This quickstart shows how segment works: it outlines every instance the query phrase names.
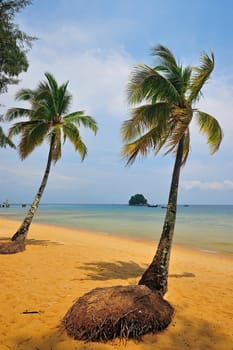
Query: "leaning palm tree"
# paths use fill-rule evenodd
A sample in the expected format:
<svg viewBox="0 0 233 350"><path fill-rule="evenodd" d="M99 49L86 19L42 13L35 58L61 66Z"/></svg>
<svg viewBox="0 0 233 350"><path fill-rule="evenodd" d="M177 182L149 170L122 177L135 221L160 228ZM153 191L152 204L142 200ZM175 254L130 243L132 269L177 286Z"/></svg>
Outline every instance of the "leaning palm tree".
<svg viewBox="0 0 233 350"><path fill-rule="evenodd" d="M145 285L151 289L160 291L162 295L166 294L170 255L176 218L177 199L180 171L187 159L190 147L190 124L194 117L200 127L200 131L206 134L211 153L217 152L223 136L221 128L217 120L211 115L196 109L196 103L202 95L201 90L209 78L214 68L214 54L208 56L205 52L200 56L200 67L183 66L178 63L169 49L161 45L157 45L152 49L152 53L158 60L156 65L152 68L144 64L137 65L132 72L128 85L128 100L130 105L136 105L132 110L131 119L125 121L122 126L122 136L124 144L122 151L128 165L132 164L138 155L145 156L152 150L155 156L162 148L166 148L166 154L172 152L175 156L175 162L172 177L168 202L161 238L158 244L156 253L151 263L142 276L139 283Z"/></svg>
<svg viewBox="0 0 233 350"><path fill-rule="evenodd" d="M16 95L16 100L27 101L31 104L31 109L21 108L12 108L7 111L5 120L10 121L20 117L28 117L27 121L16 122L9 130L9 137L17 135L21 135L20 142L18 148L21 159L25 159L37 146L41 145L44 140L47 140L49 144L49 152L45 172L40 187L26 216L19 228L12 238L13 241L25 241L31 223L38 206L47 183L48 178L52 162L56 163L61 157L61 150L62 140L69 139L83 160L87 154L87 148L80 135L79 126L87 127L95 133L97 132L97 126L96 122L92 117L85 115L83 111L78 111L67 114L69 108L71 103L71 96L67 89L68 82L59 86L53 75L49 73L45 73L46 81L42 81L35 90L27 89L21 89Z"/></svg>

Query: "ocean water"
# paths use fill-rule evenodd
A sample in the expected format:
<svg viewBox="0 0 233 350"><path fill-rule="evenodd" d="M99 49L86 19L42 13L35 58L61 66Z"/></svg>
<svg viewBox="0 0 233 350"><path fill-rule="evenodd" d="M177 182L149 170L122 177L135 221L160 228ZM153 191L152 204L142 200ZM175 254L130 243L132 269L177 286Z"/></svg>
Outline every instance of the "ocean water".
<svg viewBox="0 0 233 350"><path fill-rule="evenodd" d="M103 232L120 236L156 241L159 239L162 230L163 222L166 210L160 206L155 208L145 207L137 207L125 205L97 204L40 204L34 218L35 222L81 229ZM233 205L195 205L185 206L179 205L177 211L177 216L174 239L174 243L187 246L195 247L212 252L228 252L233 253ZM15 220L22 220L30 206L23 208L20 204L11 204L10 208L0 208L0 216Z"/></svg>

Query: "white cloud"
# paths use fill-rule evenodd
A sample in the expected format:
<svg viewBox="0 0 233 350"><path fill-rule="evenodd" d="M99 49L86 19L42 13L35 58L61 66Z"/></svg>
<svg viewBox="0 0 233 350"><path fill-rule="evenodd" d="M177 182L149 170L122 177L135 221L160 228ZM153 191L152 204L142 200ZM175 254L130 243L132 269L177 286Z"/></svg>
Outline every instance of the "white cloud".
<svg viewBox="0 0 233 350"><path fill-rule="evenodd" d="M39 35L40 39L34 43L32 50L28 54L30 64L28 72L20 75L21 83L16 87L9 88L9 95L7 99L16 91L21 87L35 88L40 80L44 79L44 72L49 71L55 76L59 83L69 81L68 88L73 97L72 110L83 109L90 114L102 114L117 117L122 120L127 112L126 95L126 85L132 64L132 60L129 54L120 47L110 42L106 45L106 38L111 35L106 30L106 34L105 42L99 43L96 39L95 28L92 28L92 32L80 27L67 24L62 27L59 31L41 32Z"/></svg>
<svg viewBox="0 0 233 350"><path fill-rule="evenodd" d="M198 180L193 180L189 181L184 181L181 183L182 187L186 189L187 190L197 189L206 190L218 190L233 189L233 181L229 180L225 180L221 182L216 181L212 182L202 182Z"/></svg>
<svg viewBox="0 0 233 350"><path fill-rule="evenodd" d="M113 32L123 28L111 27L112 22L105 23L97 28L90 26L83 26L79 21L77 26L67 22L62 18L59 26L45 29L42 25L39 32L35 33L40 39L35 43L28 56L30 63L28 72L19 76L22 80L20 84L9 89L9 94L5 94L3 102L7 108L17 105L12 96L19 88L24 87L34 88L43 77L44 72L48 71L53 74L60 84L69 80L68 88L73 96L71 111L83 109L97 120L100 129L95 138L89 131L81 130L89 151L88 157L80 167L79 160L72 147L66 146L62 159L51 172L45 195L46 200L51 201L55 200L60 201L69 199L85 201L107 201L121 200L140 188L150 197L160 201L166 200L170 179L173 161L165 157L163 163L161 159L148 157L143 163L139 160L129 169L124 167L125 163L120 160L120 125L122 120L128 118L128 107L126 103L126 86L129 74L135 62L131 55L122 48L114 39ZM218 191L233 188L233 181L229 180L221 181L232 173L233 96L233 90L231 82L222 79L213 74L213 78L206 87L203 93L204 97L199 102L197 107L204 111L213 114L221 123L224 133L224 138L221 148L214 158L209 156L206 140L192 124L191 141L192 151L189 159L182 173L189 181L183 181L182 186L184 190L203 189L204 197L209 189L216 198L212 200L218 202L220 196ZM45 144L38 153L34 152L30 159L21 163L15 155L12 159L12 150L4 149L1 157L2 194L15 200L18 195L18 190L23 201L34 195L44 169L48 148ZM66 190L71 191L66 197ZM24 32L32 32L26 28ZM152 60L148 57L149 65Z"/></svg>

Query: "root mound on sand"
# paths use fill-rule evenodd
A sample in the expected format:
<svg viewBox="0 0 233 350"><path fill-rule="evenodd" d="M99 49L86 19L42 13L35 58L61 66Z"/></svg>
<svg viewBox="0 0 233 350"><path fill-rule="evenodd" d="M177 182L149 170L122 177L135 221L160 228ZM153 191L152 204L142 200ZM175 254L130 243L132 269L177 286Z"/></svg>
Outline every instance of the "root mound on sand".
<svg viewBox="0 0 233 350"><path fill-rule="evenodd" d="M24 251L25 249L25 244L24 242L10 241L1 241L0 244L0 254L13 254Z"/></svg>
<svg viewBox="0 0 233 350"><path fill-rule="evenodd" d="M127 339L131 338L138 339L143 335L147 333L153 333L157 331L162 330L168 326L172 318L174 310L170 304L162 298L160 294L143 285L133 285L129 286L118 286L103 288L95 288L78 299L69 310L62 321L62 325L70 336L77 340L94 341L106 341L118 337L122 339Z"/></svg>

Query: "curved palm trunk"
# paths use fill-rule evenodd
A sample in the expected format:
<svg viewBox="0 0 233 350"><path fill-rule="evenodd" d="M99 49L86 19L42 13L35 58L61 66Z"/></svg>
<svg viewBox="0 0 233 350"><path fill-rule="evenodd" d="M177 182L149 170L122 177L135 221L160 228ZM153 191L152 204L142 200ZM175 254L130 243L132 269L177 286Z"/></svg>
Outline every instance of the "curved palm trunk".
<svg viewBox="0 0 233 350"><path fill-rule="evenodd" d="M51 166L52 160L52 153L54 140L54 136L53 136L51 141L49 154L48 157L46 169L40 186L38 191L24 220L19 228L16 232L11 239L13 241L24 241L26 240L28 231L36 211L38 207L43 193L46 186Z"/></svg>
<svg viewBox="0 0 233 350"><path fill-rule="evenodd" d="M168 204L161 237L158 245L156 253L150 265L144 273L140 279L139 284L145 285L152 290L157 290L163 295L166 293L167 289L168 271L169 267L170 255L171 250L175 224L176 216L177 203L178 187L179 183L180 171L182 163L183 147L183 137L179 143L174 167L173 172L169 196Z"/></svg>

